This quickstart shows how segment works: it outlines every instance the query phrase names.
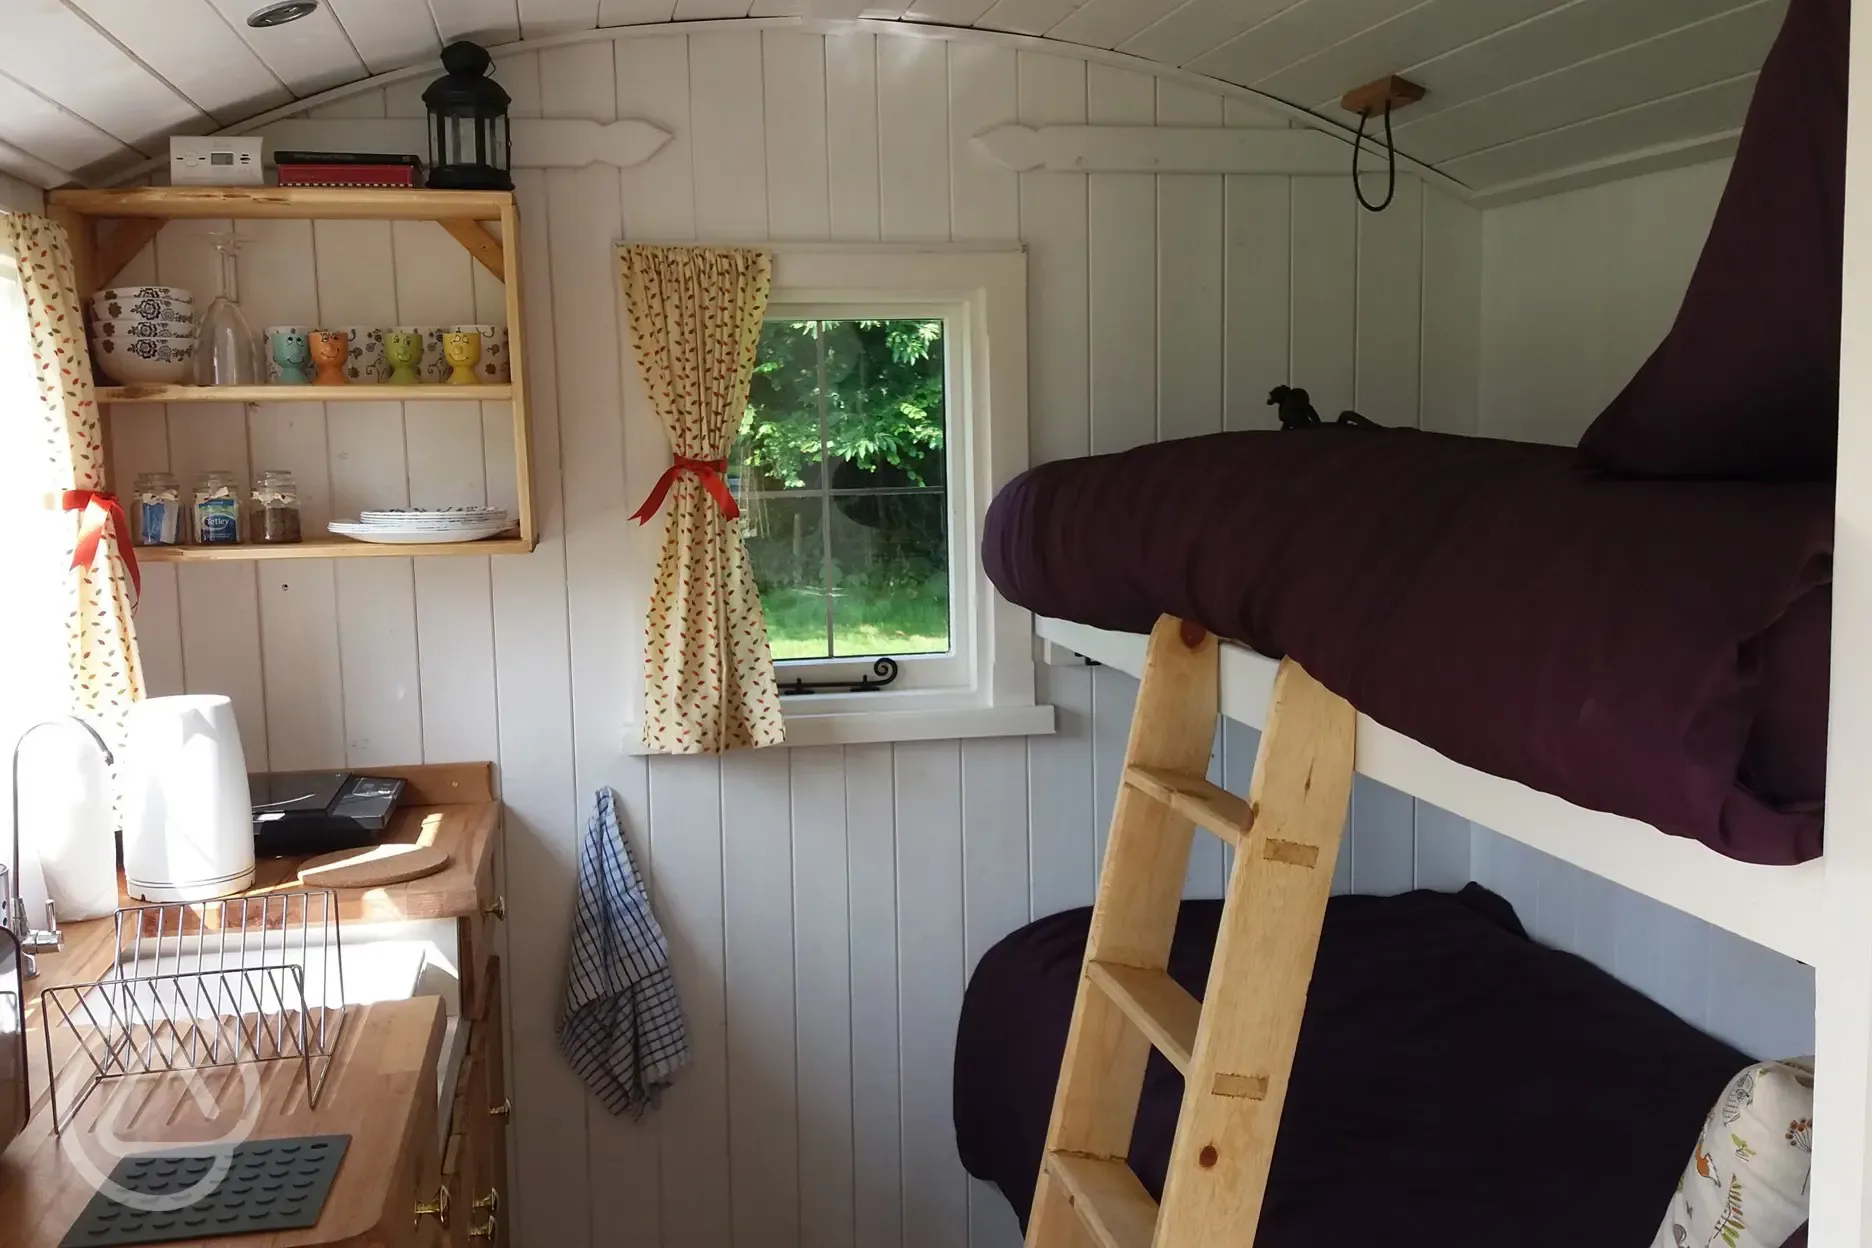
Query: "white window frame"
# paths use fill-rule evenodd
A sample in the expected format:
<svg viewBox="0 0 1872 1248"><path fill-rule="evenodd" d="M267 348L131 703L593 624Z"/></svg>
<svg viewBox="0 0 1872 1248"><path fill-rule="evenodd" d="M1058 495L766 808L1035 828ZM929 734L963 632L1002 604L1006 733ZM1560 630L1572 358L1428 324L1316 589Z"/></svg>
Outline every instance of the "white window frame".
<svg viewBox="0 0 1872 1248"><path fill-rule="evenodd" d="M968 436L949 436L958 425L957 414L966 402L968 349L951 349L953 343L966 342L969 331L969 309L961 302L872 300L861 303L770 300L767 321L890 319L942 320L944 324L944 519L949 568L949 650L939 653L890 655L899 664L898 676L888 688L895 693L916 690L948 695L973 681L975 629L959 626L970 614L978 587L956 545L975 528L969 516L967 492L953 488L951 483L968 474L971 450ZM793 680L857 680L871 672L875 656L776 660L777 675L783 688ZM812 705L827 710L865 710L862 700L876 695L809 694ZM787 695L783 707L805 704L800 695ZM814 491L799 491L799 497L818 497Z"/></svg>
<svg viewBox="0 0 1872 1248"><path fill-rule="evenodd" d="M905 671L891 687L874 693L782 696L789 746L1052 733L1053 708L1035 705L1032 616L999 596L983 572L980 546L986 512L997 491L1029 466L1026 255L1020 246L761 243L775 258L768 316L817 315L926 317L939 308L945 321L947 489L950 506L951 652L920 663L917 656L896 656ZM869 671L870 659L783 662L778 668L783 682L796 674L810 680ZM624 748L631 753L649 753L640 741L641 662L635 666ZM638 617L646 606L650 577L634 568ZM667 446L652 474L668 463Z"/></svg>

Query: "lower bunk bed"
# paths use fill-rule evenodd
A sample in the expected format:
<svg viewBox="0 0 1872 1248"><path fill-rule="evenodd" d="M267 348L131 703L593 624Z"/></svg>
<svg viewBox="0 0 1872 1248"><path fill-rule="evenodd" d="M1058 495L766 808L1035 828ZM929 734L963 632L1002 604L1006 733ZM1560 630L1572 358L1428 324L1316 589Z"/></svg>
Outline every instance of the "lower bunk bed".
<svg viewBox="0 0 1872 1248"><path fill-rule="evenodd" d="M1785 1237L1806 1204L1803 1113L1769 1103L1767 1071L1798 1103L1803 1076L1793 1068L1756 1063L1581 959L1530 941L1508 902L1475 884L1459 892L1336 897L1328 906L1255 1248L1555 1248L1806 1244L1804 1228ZM954 1113L959 1153L968 1172L998 1188L1027 1226L1092 913L1079 908L1039 920L1005 938L984 955L966 990L956 1046ZM1160 1054L1152 1054L1130 1146L1129 1162L1153 1197L1160 1196L1183 1093L1181 1076ZM1167 959L1170 976L1198 998L1203 994L1221 915L1220 901L1184 902ZM1728 1207L1734 1179L1734 1216L1713 1241L1686 1216L1670 1221L1680 1185L1704 1185Z"/></svg>

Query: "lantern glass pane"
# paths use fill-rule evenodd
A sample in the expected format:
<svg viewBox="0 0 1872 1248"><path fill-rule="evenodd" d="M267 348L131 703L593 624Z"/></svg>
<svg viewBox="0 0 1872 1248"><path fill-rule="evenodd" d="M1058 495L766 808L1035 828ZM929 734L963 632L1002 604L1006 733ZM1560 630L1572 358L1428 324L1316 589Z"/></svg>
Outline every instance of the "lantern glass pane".
<svg viewBox="0 0 1872 1248"><path fill-rule="evenodd" d="M448 130L449 140L447 162L453 164L463 163L467 150L464 138L462 118L453 116L448 118Z"/></svg>

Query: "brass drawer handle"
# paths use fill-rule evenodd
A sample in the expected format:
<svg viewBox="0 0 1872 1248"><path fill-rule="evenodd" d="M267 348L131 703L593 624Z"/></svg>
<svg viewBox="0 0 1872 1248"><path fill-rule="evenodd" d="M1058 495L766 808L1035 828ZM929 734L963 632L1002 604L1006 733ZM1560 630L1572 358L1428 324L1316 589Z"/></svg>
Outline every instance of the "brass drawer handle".
<svg viewBox="0 0 1872 1248"><path fill-rule="evenodd" d="M484 1223L478 1226L471 1223L468 1232L470 1239L493 1241L497 1238L498 1226L498 1218L490 1214Z"/></svg>
<svg viewBox="0 0 1872 1248"><path fill-rule="evenodd" d="M513 1106L511 1098L506 1098L498 1105L491 1107L488 1112L491 1117L499 1118L504 1120L510 1117Z"/></svg>
<svg viewBox="0 0 1872 1248"><path fill-rule="evenodd" d="M421 1220L424 1216L434 1217L440 1226L447 1227L449 1219L450 1203L450 1193L446 1184L439 1187L437 1196L433 1201L417 1203L414 1211L413 1226L420 1226Z"/></svg>
<svg viewBox="0 0 1872 1248"><path fill-rule="evenodd" d="M499 895L483 909L483 913L496 919L504 920L507 915L507 905L503 895Z"/></svg>
<svg viewBox="0 0 1872 1248"><path fill-rule="evenodd" d="M473 1201L472 1208L478 1211L485 1211L491 1214L497 1213L500 1206L500 1195L497 1188L491 1188L487 1195Z"/></svg>

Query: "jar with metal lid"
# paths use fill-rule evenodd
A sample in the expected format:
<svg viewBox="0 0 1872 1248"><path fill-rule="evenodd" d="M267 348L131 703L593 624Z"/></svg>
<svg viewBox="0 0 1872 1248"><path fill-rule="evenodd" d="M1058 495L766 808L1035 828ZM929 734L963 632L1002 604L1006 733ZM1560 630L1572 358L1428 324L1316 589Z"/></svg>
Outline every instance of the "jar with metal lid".
<svg viewBox="0 0 1872 1248"><path fill-rule="evenodd" d="M290 471L267 470L261 472L256 479L252 497L249 534L252 541L268 544L299 543L302 539L300 504L296 483Z"/></svg>
<svg viewBox="0 0 1872 1248"><path fill-rule="evenodd" d="M201 473L195 485L193 505L195 542L202 545L237 545L241 539L241 509L238 480L231 471L212 470Z"/></svg>
<svg viewBox="0 0 1872 1248"><path fill-rule="evenodd" d="M141 546L173 546L182 543L186 531L178 481L174 475L166 472L152 472L138 475L134 483L134 543Z"/></svg>

